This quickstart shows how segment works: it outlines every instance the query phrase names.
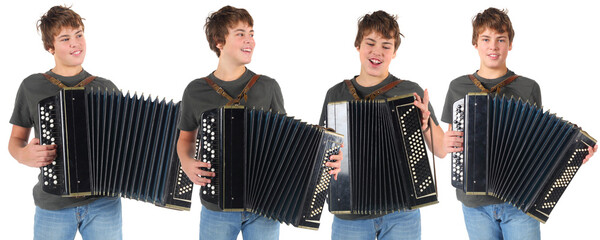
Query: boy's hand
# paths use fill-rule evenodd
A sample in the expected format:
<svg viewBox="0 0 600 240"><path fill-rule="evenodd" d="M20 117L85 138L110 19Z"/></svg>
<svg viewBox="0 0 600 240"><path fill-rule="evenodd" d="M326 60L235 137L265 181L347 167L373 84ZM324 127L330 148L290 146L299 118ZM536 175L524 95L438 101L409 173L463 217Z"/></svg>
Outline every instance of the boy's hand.
<svg viewBox="0 0 600 240"><path fill-rule="evenodd" d="M39 142L40 142L38 138L33 138L24 148L23 146L20 156L17 160L20 163L28 166L37 168L45 166L50 164L56 157L56 151L57 145L40 145Z"/></svg>
<svg viewBox="0 0 600 240"><path fill-rule="evenodd" d="M460 131L453 131L452 129L452 125L449 125L448 131L444 134L443 142L444 144L444 149L446 153L453 152L459 152L463 151L463 140L464 132Z"/></svg>
<svg viewBox="0 0 600 240"><path fill-rule="evenodd" d="M329 171L329 175L330 174L334 175L334 179L337 180L338 173L341 171L341 162L343 159L343 153L341 150L342 146L343 147L343 143L340 148L339 153L335 155L331 155L329 159L333 161L328 162L325 164L327 167L331 167L335 169Z"/></svg>
<svg viewBox="0 0 600 240"><path fill-rule="evenodd" d="M190 157L184 157L180 159L183 170L188 177L193 183L201 186L205 186L206 184L211 183L211 180L205 177L214 177L216 173L209 171L205 171L199 168L203 168L210 169L212 164L196 160Z"/></svg>
<svg viewBox="0 0 600 240"><path fill-rule="evenodd" d="M598 149L598 145L597 144L594 148L590 147L588 147L588 151L589 153L583 161L582 164L584 164L590 160L590 159Z"/></svg>
<svg viewBox="0 0 600 240"><path fill-rule="evenodd" d="M414 105L418 107L421 111L422 117L421 115L422 125L422 130L426 130L428 127L430 112L428 108L429 104L429 100L428 91L426 88L424 91L424 95L423 100L417 93L413 93L413 94L415 98Z"/></svg>

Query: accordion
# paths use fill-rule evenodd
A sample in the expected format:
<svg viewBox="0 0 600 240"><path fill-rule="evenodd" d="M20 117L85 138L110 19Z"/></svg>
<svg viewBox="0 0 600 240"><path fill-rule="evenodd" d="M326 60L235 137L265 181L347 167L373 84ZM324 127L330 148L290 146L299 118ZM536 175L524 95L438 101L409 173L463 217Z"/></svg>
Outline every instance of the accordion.
<svg viewBox="0 0 600 240"><path fill-rule="evenodd" d="M181 210L190 210L193 184L182 171L176 152L176 141L179 134L176 125L178 119L179 103L154 100L113 91L93 91L85 92L83 88L62 89L58 95L41 100L38 105L40 145L57 144L57 157L51 164L41 168L43 184L42 189L48 193L70 197L75 196L119 196L151 203L158 206Z"/></svg>
<svg viewBox="0 0 600 240"><path fill-rule="evenodd" d="M342 150L344 157L338 179L331 183L329 198L329 211L335 214L385 214L400 210L413 209L428 205L437 203L437 192L430 166L426 148L421 129L421 112L413 103L415 99L413 95L407 95L384 100L372 100L329 103L327 107L327 127L335 129L339 133L344 135L344 146Z"/></svg>
<svg viewBox="0 0 600 240"><path fill-rule="evenodd" d="M317 126L307 124L291 117L269 111L245 108L241 106L227 106L204 112L201 117L202 124L199 128L197 142L197 159L211 164L211 169L203 169L216 173L209 184L200 188L202 199L218 205L223 211L249 211L297 227L312 229L318 229L321 215L331 177L328 172L332 169L324 165L331 155L336 155L343 137Z"/></svg>
<svg viewBox="0 0 600 240"><path fill-rule="evenodd" d="M536 106L518 99L488 95L484 93L472 93L454 103L453 126L454 131L464 131L464 151L452 154L451 178L453 186L464 191L469 195L490 195L510 203L538 221L545 223L554 207L581 165L583 160L588 153L588 146L594 146L597 141L578 127Z"/></svg>

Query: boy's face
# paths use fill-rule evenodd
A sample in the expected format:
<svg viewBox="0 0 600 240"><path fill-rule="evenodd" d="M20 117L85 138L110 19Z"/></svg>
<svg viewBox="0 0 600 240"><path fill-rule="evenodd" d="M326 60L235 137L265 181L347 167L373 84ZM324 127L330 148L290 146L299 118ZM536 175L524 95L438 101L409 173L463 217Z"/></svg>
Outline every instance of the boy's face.
<svg viewBox="0 0 600 240"><path fill-rule="evenodd" d="M495 30L489 28L485 28L479 35L475 47L477 49L480 59L481 64L481 68L495 69L506 68L506 60L508 52L512 49L512 43L509 42L508 32L506 31L503 33L499 33Z"/></svg>
<svg viewBox="0 0 600 240"><path fill-rule="evenodd" d="M68 68L81 66L84 60L86 51L86 42L84 37L84 33L82 27L77 28L63 27L58 35L54 37L54 48L49 50L50 53L54 55L56 66L58 68Z"/></svg>
<svg viewBox="0 0 600 240"><path fill-rule="evenodd" d="M383 78L387 77L391 61L396 55L394 47L395 40L391 39L383 38L382 35L372 30L371 33L363 37L362 41L357 49L358 50L361 63L361 75L366 74L372 77Z"/></svg>
<svg viewBox="0 0 600 240"><path fill-rule="evenodd" d="M242 65L250 63L255 45L254 38L253 39L254 33L253 28L247 24L242 22L238 22L238 24L231 28L228 28L228 34L225 39L227 41L223 44L219 42L216 46L221 51L220 56L221 59L224 59L235 64L240 64Z"/></svg>

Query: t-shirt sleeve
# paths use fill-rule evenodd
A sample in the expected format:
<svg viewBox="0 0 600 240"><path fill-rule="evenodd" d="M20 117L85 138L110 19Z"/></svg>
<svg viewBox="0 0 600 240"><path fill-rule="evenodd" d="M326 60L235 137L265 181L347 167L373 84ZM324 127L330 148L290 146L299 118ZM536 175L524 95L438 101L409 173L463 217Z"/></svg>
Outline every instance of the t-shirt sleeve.
<svg viewBox="0 0 600 240"><path fill-rule="evenodd" d="M330 101L330 91L332 90L329 90L326 95L325 98L322 108L322 112L320 116L319 125L325 127L326 125L325 120L326 122L327 114L327 106Z"/></svg>
<svg viewBox="0 0 600 240"><path fill-rule="evenodd" d="M270 105L271 110L284 114L286 113L284 106L284 101L281 89L279 85L276 81L273 81L273 87L272 92L273 90L273 96L271 102L271 107Z"/></svg>
<svg viewBox="0 0 600 240"><path fill-rule="evenodd" d="M194 131L199 125L196 117L197 113L195 112L194 101L193 96L190 94L193 92L192 87L192 82L186 88L183 93L180 112L180 116L178 126L179 129L185 131Z"/></svg>
<svg viewBox="0 0 600 240"><path fill-rule="evenodd" d="M536 105L539 107L543 106L541 94L541 90L539 84L538 85L536 81L533 86L531 95L534 102L538 104Z"/></svg>
<svg viewBox="0 0 600 240"><path fill-rule="evenodd" d="M10 121L11 124L20 126L26 128L32 128L34 124L33 120L30 116L29 105L27 97L25 91L25 82L22 82L18 90L15 101L13 112Z"/></svg>
<svg viewBox="0 0 600 240"><path fill-rule="evenodd" d="M453 85L454 84L450 83L448 89L445 100L443 108L441 121L447 123L451 124L453 119L452 118L454 100L455 98L453 94Z"/></svg>

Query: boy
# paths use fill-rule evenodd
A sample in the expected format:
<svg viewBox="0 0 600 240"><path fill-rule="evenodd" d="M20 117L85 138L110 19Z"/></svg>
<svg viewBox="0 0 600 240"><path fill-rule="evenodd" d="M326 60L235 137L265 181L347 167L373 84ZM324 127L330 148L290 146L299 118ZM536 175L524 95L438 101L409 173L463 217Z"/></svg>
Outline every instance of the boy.
<svg viewBox="0 0 600 240"><path fill-rule="evenodd" d="M480 68L472 75L461 76L451 82L446 98L441 121L451 124L452 121L453 103L457 100L463 98L468 92L495 92L523 99L542 107L540 88L535 81L525 77L518 76L507 68L506 64L507 54L511 50L514 34L511 22L505 11L494 8L488 8L473 19L473 28L472 43L477 50L480 58ZM462 202L465 222L470 239L540 239L540 225L538 221L530 217L512 205L492 196L467 195L461 190L456 191L458 200ZM444 149L448 152L462 151L462 132L451 131L450 125L444 137ZM597 149L597 145L595 149L589 148L589 153L584 162L588 160Z"/></svg>
<svg viewBox="0 0 600 240"><path fill-rule="evenodd" d="M435 145L440 146L442 142L443 130L439 127L428 98L428 93L423 91L419 85L413 82L399 79L389 73L389 65L396 55L402 36L396 18L383 11L378 11L371 14L367 14L358 21L358 32L354 44L359 54L361 65L360 74L349 81L338 83L328 90L324 103L320 121L320 125L325 125L327 113L327 104L331 102L356 100L351 91L356 93L358 98L363 98L368 95L387 86L388 90L376 96L375 99L383 99L413 93L416 99L415 104L422 112L422 128L427 145L431 146L430 130L434 133ZM332 239L341 239L345 240L354 239L420 239L420 210L408 210L382 215L335 214L332 228ZM443 157L444 150L436 147L436 155ZM430 115L433 121L429 121Z"/></svg>
<svg viewBox="0 0 600 240"><path fill-rule="evenodd" d="M42 167L53 163L56 155L56 145L39 145L38 129L35 130L35 137L27 144L32 127L37 128L38 124L37 111L37 103L47 97L54 96L64 87L82 86L87 84L88 88L117 89L111 81L99 77L95 78L81 67L86 53L86 42L84 36L84 26L81 17L70 8L59 6L54 6L38 20L38 28L41 32L44 48L54 56L55 67L43 74L34 74L26 78L19 87L12 116L9 122L13 125L9 143L9 152L18 162L30 167ZM84 239L122 239L121 221L121 205L120 198L99 198L89 197L67 198L47 193L42 190L42 174L33 189L33 194L36 207L34 223L34 239L74 239L78 229Z"/></svg>
<svg viewBox="0 0 600 240"><path fill-rule="evenodd" d="M264 75L257 75L244 66L250 62L255 47L253 25L253 19L246 10L229 6L225 6L207 18L205 26L205 31L210 48L218 55L219 62L216 70L206 77L194 80L186 87L182 99L181 119L178 126L181 131L178 141L178 152L183 169L187 176L196 184L203 186L210 183L210 179L204 178L216 176L213 172L203 171L201 167L210 168L210 164L192 159L195 148L195 140L202 112L229 104L239 104L251 107L266 109L281 113L285 113L282 94L279 85L275 80ZM202 205L200 225L200 239L235 239L241 230L244 239L279 239L279 222L248 212L223 212L216 205L203 201ZM338 168L331 174L339 172L339 161L327 165ZM333 159L340 160L337 155Z"/></svg>

